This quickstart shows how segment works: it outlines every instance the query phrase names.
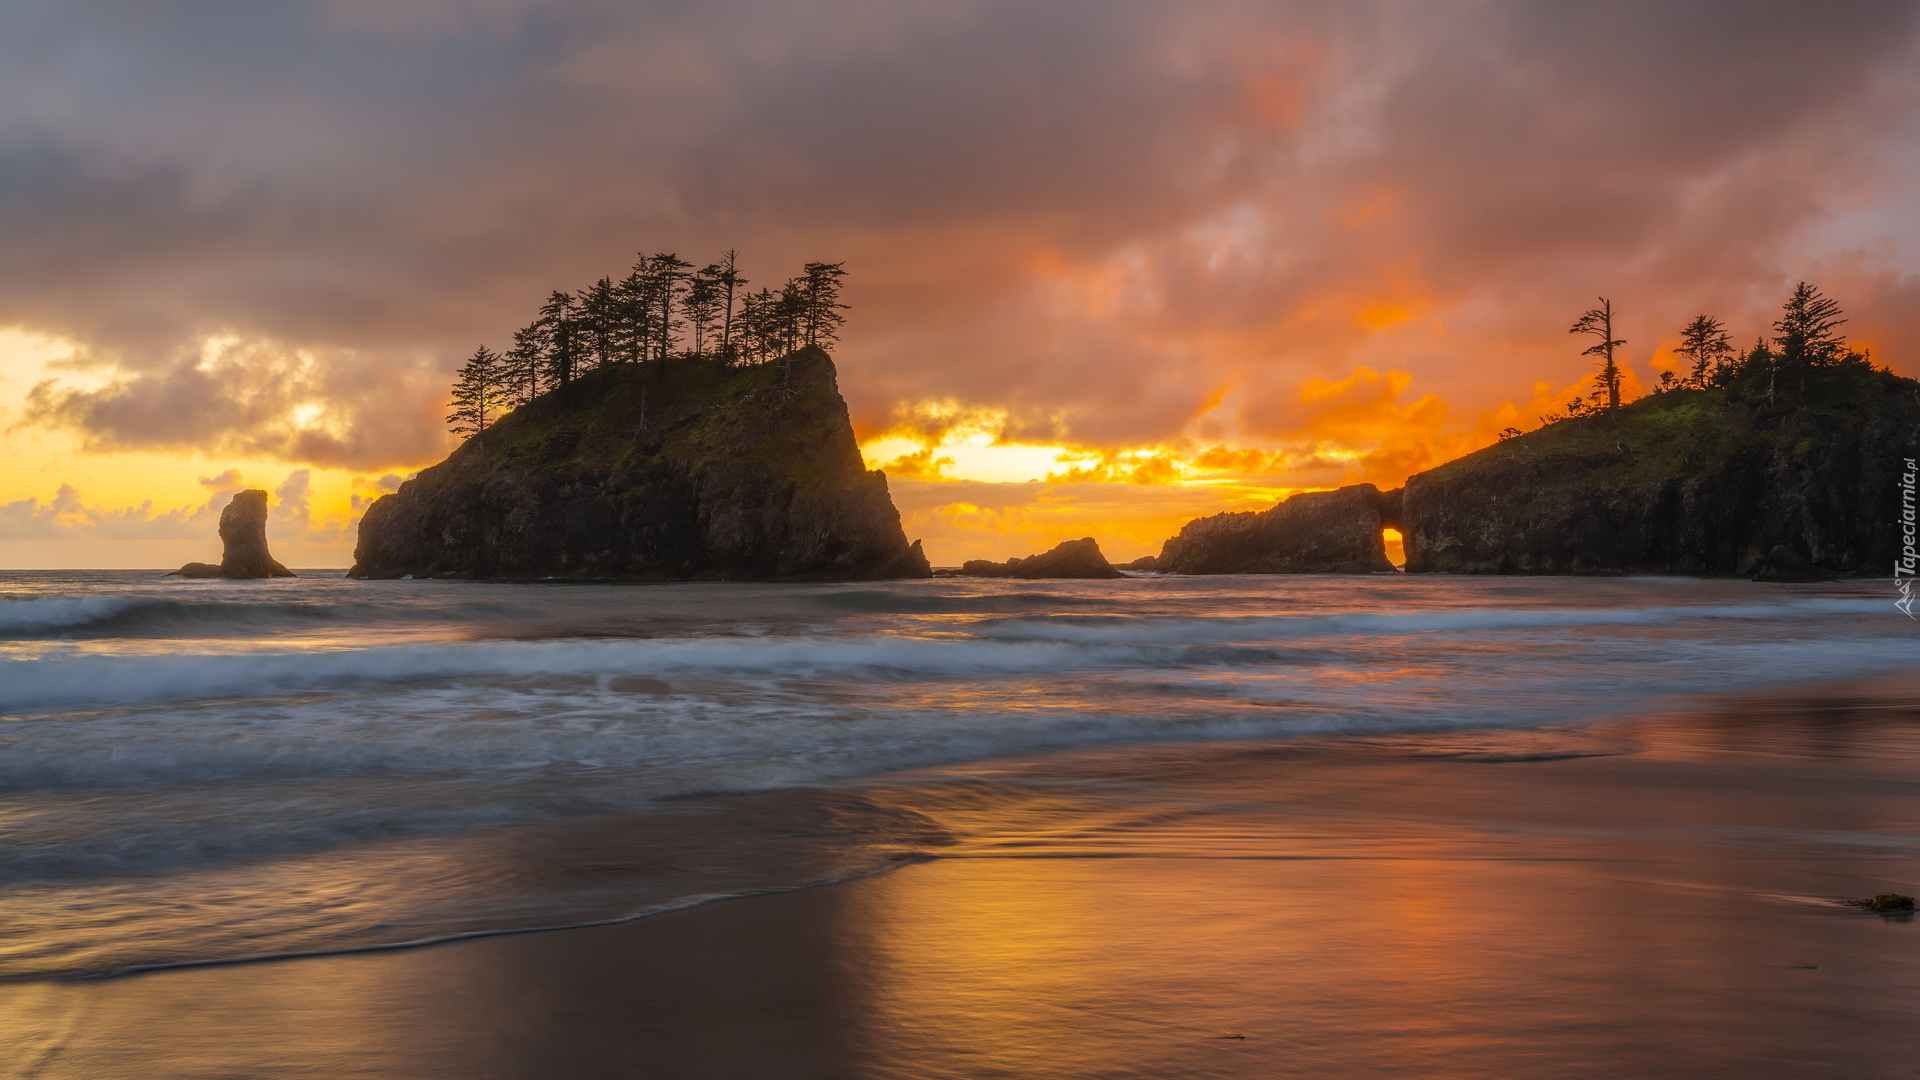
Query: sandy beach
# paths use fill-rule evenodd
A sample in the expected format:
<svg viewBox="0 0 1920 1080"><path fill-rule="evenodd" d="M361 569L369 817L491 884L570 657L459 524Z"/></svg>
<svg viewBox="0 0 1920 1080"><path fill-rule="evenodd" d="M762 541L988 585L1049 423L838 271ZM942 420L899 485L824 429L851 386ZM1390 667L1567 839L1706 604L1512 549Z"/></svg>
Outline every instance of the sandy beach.
<svg viewBox="0 0 1920 1080"><path fill-rule="evenodd" d="M842 884L708 905L614 927L501 937L402 951L0 986L9 1077L284 1077L1888 1077L1920 1074L1920 926L1835 902L1920 886L1920 680L1904 677L1711 701L1596 728L1114 748L1010 759L890 776L858 786L864 798L928 816L945 834L914 864Z"/></svg>

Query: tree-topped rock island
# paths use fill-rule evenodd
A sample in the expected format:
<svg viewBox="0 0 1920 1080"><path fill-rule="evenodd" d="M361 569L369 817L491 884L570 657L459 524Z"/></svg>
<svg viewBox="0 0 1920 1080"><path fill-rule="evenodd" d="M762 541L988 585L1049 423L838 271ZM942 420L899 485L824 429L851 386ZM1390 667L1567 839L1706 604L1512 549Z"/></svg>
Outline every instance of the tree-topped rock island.
<svg viewBox="0 0 1920 1080"><path fill-rule="evenodd" d="M533 579L807 581L929 577L931 570L917 542L909 545L882 473L865 469L825 344L838 324L838 266L814 263L780 293L734 294L744 283L728 260L694 273L673 256L652 256L618 286L605 279L576 297L559 292L504 355L482 348L462 371L452 422L468 439L450 456L371 505L360 525L353 578L439 577Z"/></svg>

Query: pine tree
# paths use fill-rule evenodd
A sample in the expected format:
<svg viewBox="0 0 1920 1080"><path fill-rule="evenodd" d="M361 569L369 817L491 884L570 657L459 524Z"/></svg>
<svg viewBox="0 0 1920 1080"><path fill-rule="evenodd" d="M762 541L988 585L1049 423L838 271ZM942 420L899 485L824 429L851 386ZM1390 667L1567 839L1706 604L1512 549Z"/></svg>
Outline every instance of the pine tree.
<svg viewBox="0 0 1920 1080"><path fill-rule="evenodd" d="M783 356L797 350L802 342L807 306L805 278L794 278L787 282L774 302L773 313L777 328L778 354Z"/></svg>
<svg viewBox="0 0 1920 1080"><path fill-rule="evenodd" d="M645 260L644 271L653 304L654 355L662 360L673 353L679 330L683 324L675 315L691 264L680 259L672 253L658 253Z"/></svg>
<svg viewBox="0 0 1920 1080"><path fill-rule="evenodd" d="M623 362L642 363L649 357L654 338L653 325L654 301L642 261L615 288L614 350Z"/></svg>
<svg viewBox="0 0 1920 1080"><path fill-rule="evenodd" d="M735 299L737 291L742 291L749 280L737 272L737 253L731 248L714 267L714 278L723 293L720 353L722 360L730 364L736 361L738 352L735 323Z"/></svg>
<svg viewBox="0 0 1920 1080"><path fill-rule="evenodd" d="M842 279L845 275L844 264L812 262L804 265L800 280L802 298L801 335L806 345L821 346L837 341L839 327L844 326L844 318L839 312L848 306L838 302Z"/></svg>
<svg viewBox="0 0 1920 1080"><path fill-rule="evenodd" d="M537 322L514 332L512 347L503 355L503 385L512 403L517 406L531 401L539 394L542 371L548 347L544 326Z"/></svg>
<svg viewBox="0 0 1920 1080"><path fill-rule="evenodd" d="M605 366L615 360L619 300L613 282L604 276L581 294L578 305L578 323L580 330L582 359L591 359L593 367Z"/></svg>
<svg viewBox="0 0 1920 1080"><path fill-rule="evenodd" d="M1701 313L1682 330L1682 343L1676 352L1692 361L1690 374L1684 378L1682 385L1704 389L1724 374L1734 350L1721 322Z"/></svg>
<svg viewBox="0 0 1920 1080"><path fill-rule="evenodd" d="M720 316L720 305L723 299L722 286L718 277L720 270L717 265L709 265L692 275L680 306L692 336L691 353L697 356L706 356L710 337Z"/></svg>
<svg viewBox="0 0 1920 1080"><path fill-rule="evenodd" d="M1822 295L1818 290L1802 280L1783 306L1783 316L1773 324L1780 368L1801 374L1803 383L1806 368L1836 365L1846 354L1846 344L1836 328L1846 323L1838 303Z"/></svg>
<svg viewBox="0 0 1920 1080"><path fill-rule="evenodd" d="M1608 414L1617 420L1621 377L1621 371L1614 358L1614 349L1627 342L1613 338L1611 303L1607 298L1600 297L1600 307L1587 310L1570 328L1569 333L1592 335L1599 339L1598 343L1583 351L1582 355L1602 357L1601 370L1595 381L1606 394Z"/></svg>
<svg viewBox="0 0 1920 1080"><path fill-rule="evenodd" d="M749 362L764 362L773 358L777 351L780 337L777 301L767 288L743 294L736 332L739 338L738 347Z"/></svg>
<svg viewBox="0 0 1920 1080"><path fill-rule="evenodd" d="M462 367L453 387L450 413L446 420L455 435L478 436L485 430L493 414L507 406L508 400L503 383L504 370L501 357L482 344Z"/></svg>
<svg viewBox="0 0 1920 1080"><path fill-rule="evenodd" d="M555 290L541 309L538 324L542 327L546 349L544 372L550 385L567 385L579 372L582 347L577 305L573 296L563 291Z"/></svg>

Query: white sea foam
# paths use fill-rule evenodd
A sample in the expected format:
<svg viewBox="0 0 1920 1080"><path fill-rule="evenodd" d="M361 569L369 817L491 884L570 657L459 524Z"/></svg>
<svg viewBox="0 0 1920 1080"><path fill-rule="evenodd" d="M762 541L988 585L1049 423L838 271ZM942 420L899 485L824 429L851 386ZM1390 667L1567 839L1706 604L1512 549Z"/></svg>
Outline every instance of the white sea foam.
<svg viewBox="0 0 1920 1080"><path fill-rule="evenodd" d="M0 601L0 634L42 634L94 623L117 616L142 603L139 599L105 596Z"/></svg>
<svg viewBox="0 0 1920 1080"><path fill-rule="evenodd" d="M1837 598L1806 598L1772 603L1624 608L1462 608L1400 613L1346 612L1280 618L1251 616L1169 618L1151 617L1058 615L1009 617L972 628L972 634L982 637L1089 642L1152 642L1190 644L1206 642L1286 641L1329 636L1361 636L1382 638L1424 633L1521 630L1602 626L1658 626L1700 620L1780 620L1849 614L1880 614L1886 605L1874 601Z"/></svg>
<svg viewBox="0 0 1920 1080"><path fill-rule="evenodd" d="M668 795L759 789L1048 747L1129 740L1371 732L1556 721L1631 708L1659 696L1880 671L1920 657L1878 594L1807 594L1746 583L1696 582L1678 606L1662 582L1278 579L1029 584L931 582L864 586L555 587L301 579L259 588L124 582L0 600L0 716L0 810L10 822L0 881L148 871L637 806Z"/></svg>

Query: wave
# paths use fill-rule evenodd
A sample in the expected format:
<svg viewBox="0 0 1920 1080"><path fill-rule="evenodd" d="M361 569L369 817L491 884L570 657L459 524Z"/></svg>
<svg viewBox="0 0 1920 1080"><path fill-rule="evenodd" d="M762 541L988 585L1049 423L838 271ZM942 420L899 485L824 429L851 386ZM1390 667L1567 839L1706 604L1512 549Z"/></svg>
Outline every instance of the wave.
<svg viewBox="0 0 1920 1080"><path fill-rule="evenodd" d="M993 677L1115 669L1225 667L1324 663L1352 644L1420 635L1559 628L1678 624L1698 620L1792 620L1880 611L1879 601L1812 598L1762 604L1611 609L1458 609L1399 614L1353 613L1275 618L1039 615L977 620L962 631L938 637L900 634L622 638L611 637L423 643L357 649L149 655L57 654L0 661L0 708L16 710L257 696L299 691L349 691L393 682L480 677L595 677L693 674L886 680ZM92 608L95 619L127 617L106 601ZM70 618L83 617L88 609L75 607Z"/></svg>
<svg viewBox="0 0 1920 1080"><path fill-rule="evenodd" d="M928 637L871 636L850 638L804 637L609 638L410 644L367 649L206 654L48 656L0 661L0 708L121 704L262 695L304 690L350 690L385 683L483 676L536 677L661 676L687 674L915 679L933 677L984 677L1145 665L1160 666L1257 660L1312 659L1289 651L1264 649L1248 654L1213 650L1197 657L1190 649L1139 644L1092 647L1069 642L1039 644Z"/></svg>
<svg viewBox="0 0 1920 1080"><path fill-rule="evenodd" d="M110 637L226 631L304 623L315 624L363 621L381 617L376 605L309 602L278 603L194 601L139 597L88 597L0 602L0 637Z"/></svg>
<svg viewBox="0 0 1920 1080"><path fill-rule="evenodd" d="M1031 615L984 621L968 629L976 636L985 638L1079 642L1139 642L1184 643L1291 640L1335 636L1395 637L1436 632L1469 632L1597 626L1654 626L1702 620L1794 620L1835 615L1882 613L1890 604L1876 600L1811 598L1755 604L1623 608L1466 608L1405 613L1352 612L1309 616L1230 616L1206 617Z"/></svg>
<svg viewBox="0 0 1920 1080"><path fill-rule="evenodd" d="M522 611L497 605L465 605L442 609L404 606L367 601L312 600L255 601L185 600L160 597L99 596L95 597L0 600L0 639L59 639L234 636L256 631L328 626L364 626L385 623L451 622L523 615Z"/></svg>

